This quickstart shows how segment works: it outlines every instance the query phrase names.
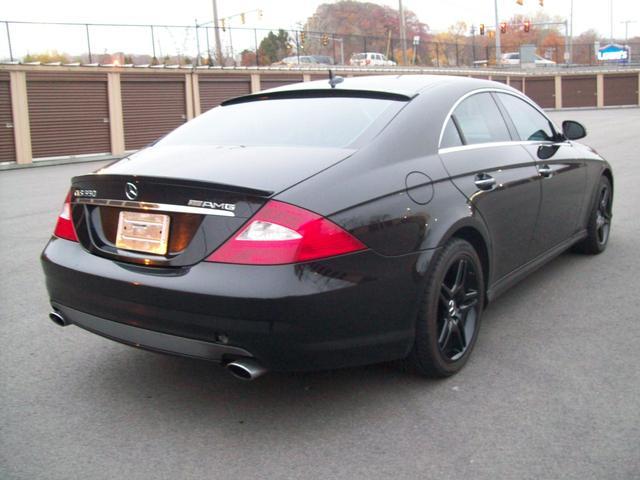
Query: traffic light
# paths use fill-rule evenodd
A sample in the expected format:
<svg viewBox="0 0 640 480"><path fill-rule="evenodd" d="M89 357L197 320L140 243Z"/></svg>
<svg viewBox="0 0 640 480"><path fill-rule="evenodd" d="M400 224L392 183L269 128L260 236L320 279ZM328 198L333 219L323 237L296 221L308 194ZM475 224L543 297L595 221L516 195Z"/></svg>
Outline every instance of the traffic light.
<svg viewBox="0 0 640 480"><path fill-rule="evenodd" d="M525 33L529 33L530 31L531 24L529 20L525 20L524 23L524 31Z"/></svg>
<svg viewBox="0 0 640 480"><path fill-rule="evenodd" d="M263 11L262 9L258 9L258 16L259 20L262 20L263 15Z"/></svg>
<svg viewBox="0 0 640 480"><path fill-rule="evenodd" d="M220 20L220 22L223 32L227 32L226 31L225 19L224 18Z"/></svg>
<svg viewBox="0 0 640 480"><path fill-rule="evenodd" d="M329 38L328 34L324 33L322 36L321 42L322 46L327 46L329 42Z"/></svg>
<svg viewBox="0 0 640 480"><path fill-rule="evenodd" d="M301 31L300 34L300 43L303 44L305 43L306 37L306 33L305 31Z"/></svg>
<svg viewBox="0 0 640 480"><path fill-rule="evenodd" d="M485 35L485 24L481 23L479 26L479 31L480 35Z"/></svg>
<svg viewBox="0 0 640 480"><path fill-rule="evenodd" d="M500 25L500 30L501 34L505 34L507 31L507 23L505 22L501 22Z"/></svg>
<svg viewBox="0 0 640 480"><path fill-rule="evenodd" d="M245 24L245 13L241 13L240 15L241 23L244 24Z"/></svg>

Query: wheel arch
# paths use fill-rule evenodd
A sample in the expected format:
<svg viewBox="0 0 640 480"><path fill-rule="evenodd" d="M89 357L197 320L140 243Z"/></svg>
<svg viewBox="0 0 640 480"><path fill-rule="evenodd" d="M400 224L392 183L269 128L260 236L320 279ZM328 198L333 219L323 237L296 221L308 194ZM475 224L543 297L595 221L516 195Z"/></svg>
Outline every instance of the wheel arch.
<svg viewBox="0 0 640 480"><path fill-rule="evenodd" d="M610 183L611 187L611 192L613 195L614 191L614 181L612 172L610 168L606 166L602 173L603 176L607 177Z"/></svg>
<svg viewBox="0 0 640 480"><path fill-rule="evenodd" d="M480 259L485 283L485 303L487 300L486 293L489 289L492 271L491 264L491 245L488 234L485 228L474 223L463 222L452 227L442 240L442 245L452 238L458 238L469 242L475 249Z"/></svg>

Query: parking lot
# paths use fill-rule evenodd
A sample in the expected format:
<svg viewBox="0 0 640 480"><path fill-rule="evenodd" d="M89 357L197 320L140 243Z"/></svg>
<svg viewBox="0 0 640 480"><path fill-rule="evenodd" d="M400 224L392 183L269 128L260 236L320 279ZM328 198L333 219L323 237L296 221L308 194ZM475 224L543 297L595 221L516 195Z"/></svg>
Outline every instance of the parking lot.
<svg viewBox="0 0 640 480"><path fill-rule="evenodd" d="M585 141L611 162L616 177L612 237L607 252L593 258L566 252L488 306L474 355L461 374L443 381L424 380L388 365L309 374L269 374L254 382L240 382L221 368L205 362L153 354L114 343L74 327L60 328L48 320L49 305L38 257L52 230L71 176L97 169L101 162L0 172L0 468L1 479L187 479L191 478L428 479L640 479L640 308L640 253L640 108L552 112L555 121L571 118L585 123L589 133Z"/></svg>

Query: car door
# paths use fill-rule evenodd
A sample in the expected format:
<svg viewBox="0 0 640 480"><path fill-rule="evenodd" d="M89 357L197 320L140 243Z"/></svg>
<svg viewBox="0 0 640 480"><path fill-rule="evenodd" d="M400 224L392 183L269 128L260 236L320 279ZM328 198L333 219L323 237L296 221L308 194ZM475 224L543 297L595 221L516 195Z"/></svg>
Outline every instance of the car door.
<svg viewBox="0 0 640 480"><path fill-rule="evenodd" d="M541 194L539 177L534 160L517 142L513 142L511 133L495 100L489 92L480 92L464 98L454 110L444 129L439 152L442 160L455 185L467 198L470 205L477 209L487 226L491 237L492 261L492 280L496 281L525 263L529 257L528 252L539 208Z"/></svg>
<svg viewBox="0 0 640 480"><path fill-rule="evenodd" d="M506 111L507 117L512 123L524 148L535 162L542 185L542 193L541 208L535 229L531 248L534 256L544 253L568 239L581 228L580 221L586 185L586 172L584 160L580 159L571 143L558 134L549 119L535 107L518 96L507 93L497 93L496 97L501 105Z"/></svg>

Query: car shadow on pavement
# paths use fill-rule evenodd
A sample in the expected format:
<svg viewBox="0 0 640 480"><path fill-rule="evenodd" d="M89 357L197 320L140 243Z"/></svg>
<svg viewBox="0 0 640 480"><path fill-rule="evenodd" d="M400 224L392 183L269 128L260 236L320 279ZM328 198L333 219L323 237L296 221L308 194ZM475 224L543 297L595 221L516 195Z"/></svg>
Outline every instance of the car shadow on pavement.
<svg viewBox="0 0 640 480"><path fill-rule="evenodd" d="M452 380L441 381L426 379L405 371L393 364L383 364L321 372L293 373L271 372L251 382L236 379L220 366L208 362L149 353L118 346L123 349L113 356L113 349L98 362L92 363L92 368L85 370L86 376L78 382L91 382L90 395L80 401L90 403L91 410L110 411L117 416L135 416L140 423L148 425L158 419L170 425L184 424L211 434L227 435L239 428L248 429L255 434L284 429L289 433L321 430L359 418L365 422L388 417L390 409L397 408L398 402L425 401L425 395Z"/></svg>

